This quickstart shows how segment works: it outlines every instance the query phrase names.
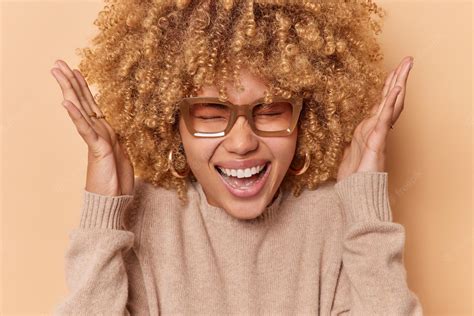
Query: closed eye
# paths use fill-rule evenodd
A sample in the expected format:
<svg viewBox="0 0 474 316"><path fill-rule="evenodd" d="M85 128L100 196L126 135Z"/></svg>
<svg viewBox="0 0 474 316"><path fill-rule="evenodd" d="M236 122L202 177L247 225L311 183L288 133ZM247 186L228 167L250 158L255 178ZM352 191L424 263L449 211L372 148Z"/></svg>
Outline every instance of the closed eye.
<svg viewBox="0 0 474 316"><path fill-rule="evenodd" d="M220 116L196 116L196 118L203 119L203 120L216 119L225 119L224 117Z"/></svg>
<svg viewBox="0 0 474 316"><path fill-rule="evenodd" d="M257 115L262 116L275 116L283 114L284 113L279 112L281 113L257 113Z"/></svg>

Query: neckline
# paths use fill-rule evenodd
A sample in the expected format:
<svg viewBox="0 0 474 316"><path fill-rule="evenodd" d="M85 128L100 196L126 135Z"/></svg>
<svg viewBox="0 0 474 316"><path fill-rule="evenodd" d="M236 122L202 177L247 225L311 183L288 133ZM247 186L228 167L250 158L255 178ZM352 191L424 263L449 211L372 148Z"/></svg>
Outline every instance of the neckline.
<svg viewBox="0 0 474 316"><path fill-rule="evenodd" d="M262 213L258 217L251 219L239 219L234 217L227 213L225 209L215 206L209 204L205 194L201 185L197 180L189 183L194 189L198 202L199 207L202 214L205 218L222 223L225 222L240 225L261 225L272 221L278 217L283 198L284 192L280 186L277 196L270 205L268 205Z"/></svg>

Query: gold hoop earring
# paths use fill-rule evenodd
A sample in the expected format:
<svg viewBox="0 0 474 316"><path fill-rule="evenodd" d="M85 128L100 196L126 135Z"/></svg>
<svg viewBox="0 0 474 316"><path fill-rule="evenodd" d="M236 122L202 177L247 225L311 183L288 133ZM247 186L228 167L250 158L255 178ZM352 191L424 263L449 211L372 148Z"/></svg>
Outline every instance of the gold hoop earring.
<svg viewBox="0 0 474 316"><path fill-rule="evenodd" d="M182 179L182 178L186 178L189 172L189 168L188 166L183 174L178 173L174 167L173 164L173 150L170 150L168 156L168 168L171 172L174 177Z"/></svg>
<svg viewBox="0 0 474 316"><path fill-rule="evenodd" d="M305 153L305 161L303 167L299 169L293 169L290 165L289 169L290 173L296 176L300 175L306 172L309 167L311 159L310 155L306 150Z"/></svg>

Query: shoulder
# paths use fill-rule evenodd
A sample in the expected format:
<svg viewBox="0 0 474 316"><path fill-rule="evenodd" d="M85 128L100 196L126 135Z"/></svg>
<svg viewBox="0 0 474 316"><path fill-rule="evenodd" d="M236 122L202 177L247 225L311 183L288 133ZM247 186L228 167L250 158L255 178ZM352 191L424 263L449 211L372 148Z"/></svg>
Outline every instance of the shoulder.
<svg viewBox="0 0 474 316"><path fill-rule="evenodd" d="M141 223L143 218L148 211L157 212L160 210L168 210L177 206L180 202L176 191L153 185L154 184L148 182L141 178L135 176L133 199L124 216L124 224L127 230L136 231L139 223Z"/></svg>
<svg viewBox="0 0 474 316"><path fill-rule="evenodd" d="M144 179L137 177L136 176L135 181L134 195L140 203L144 204L151 203L157 203L162 201L177 202L178 198L176 191L171 189L167 189L163 187L157 186L144 180Z"/></svg>
<svg viewBox="0 0 474 316"><path fill-rule="evenodd" d="M316 203L323 203L331 205L338 203L338 197L337 193L335 189L336 180L326 180L328 181L319 184L317 188L311 190L307 189L303 190L298 197L294 197L292 193L288 193L288 200L292 203L296 202L300 204L309 206L314 207Z"/></svg>
<svg viewBox="0 0 474 316"><path fill-rule="evenodd" d="M343 219L342 212L342 206L335 187L336 181L331 179L317 185L319 186L312 190L306 189L302 191L298 197L296 197L291 193L287 193L287 197L286 202L289 208L293 209L297 209L308 216L310 221L315 221L319 224L323 224L327 223L328 226L332 226L342 224Z"/></svg>

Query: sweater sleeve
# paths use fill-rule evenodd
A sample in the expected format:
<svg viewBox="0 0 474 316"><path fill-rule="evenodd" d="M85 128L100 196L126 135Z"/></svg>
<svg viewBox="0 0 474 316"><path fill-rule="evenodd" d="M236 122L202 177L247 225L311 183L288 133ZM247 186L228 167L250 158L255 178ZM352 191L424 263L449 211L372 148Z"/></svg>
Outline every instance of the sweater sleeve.
<svg viewBox="0 0 474 316"><path fill-rule="evenodd" d="M341 203L346 226L343 239L342 262L331 315L423 315L422 307L417 296L408 288L403 258L405 239L405 229L401 224L393 222L388 193L387 172L357 172L335 184L335 189Z"/></svg>
<svg viewBox="0 0 474 316"><path fill-rule="evenodd" d="M124 211L133 199L133 195L105 196L83 190L83 201L79 226L71 231L69 238L70 242L65 255L65 269L66 283L69 291L68 295L60 304L55 307L53 315L131 315L127 307L128 291L128 278L124 260L134 243L135 234L124 229L122 216Z"/></svg>

